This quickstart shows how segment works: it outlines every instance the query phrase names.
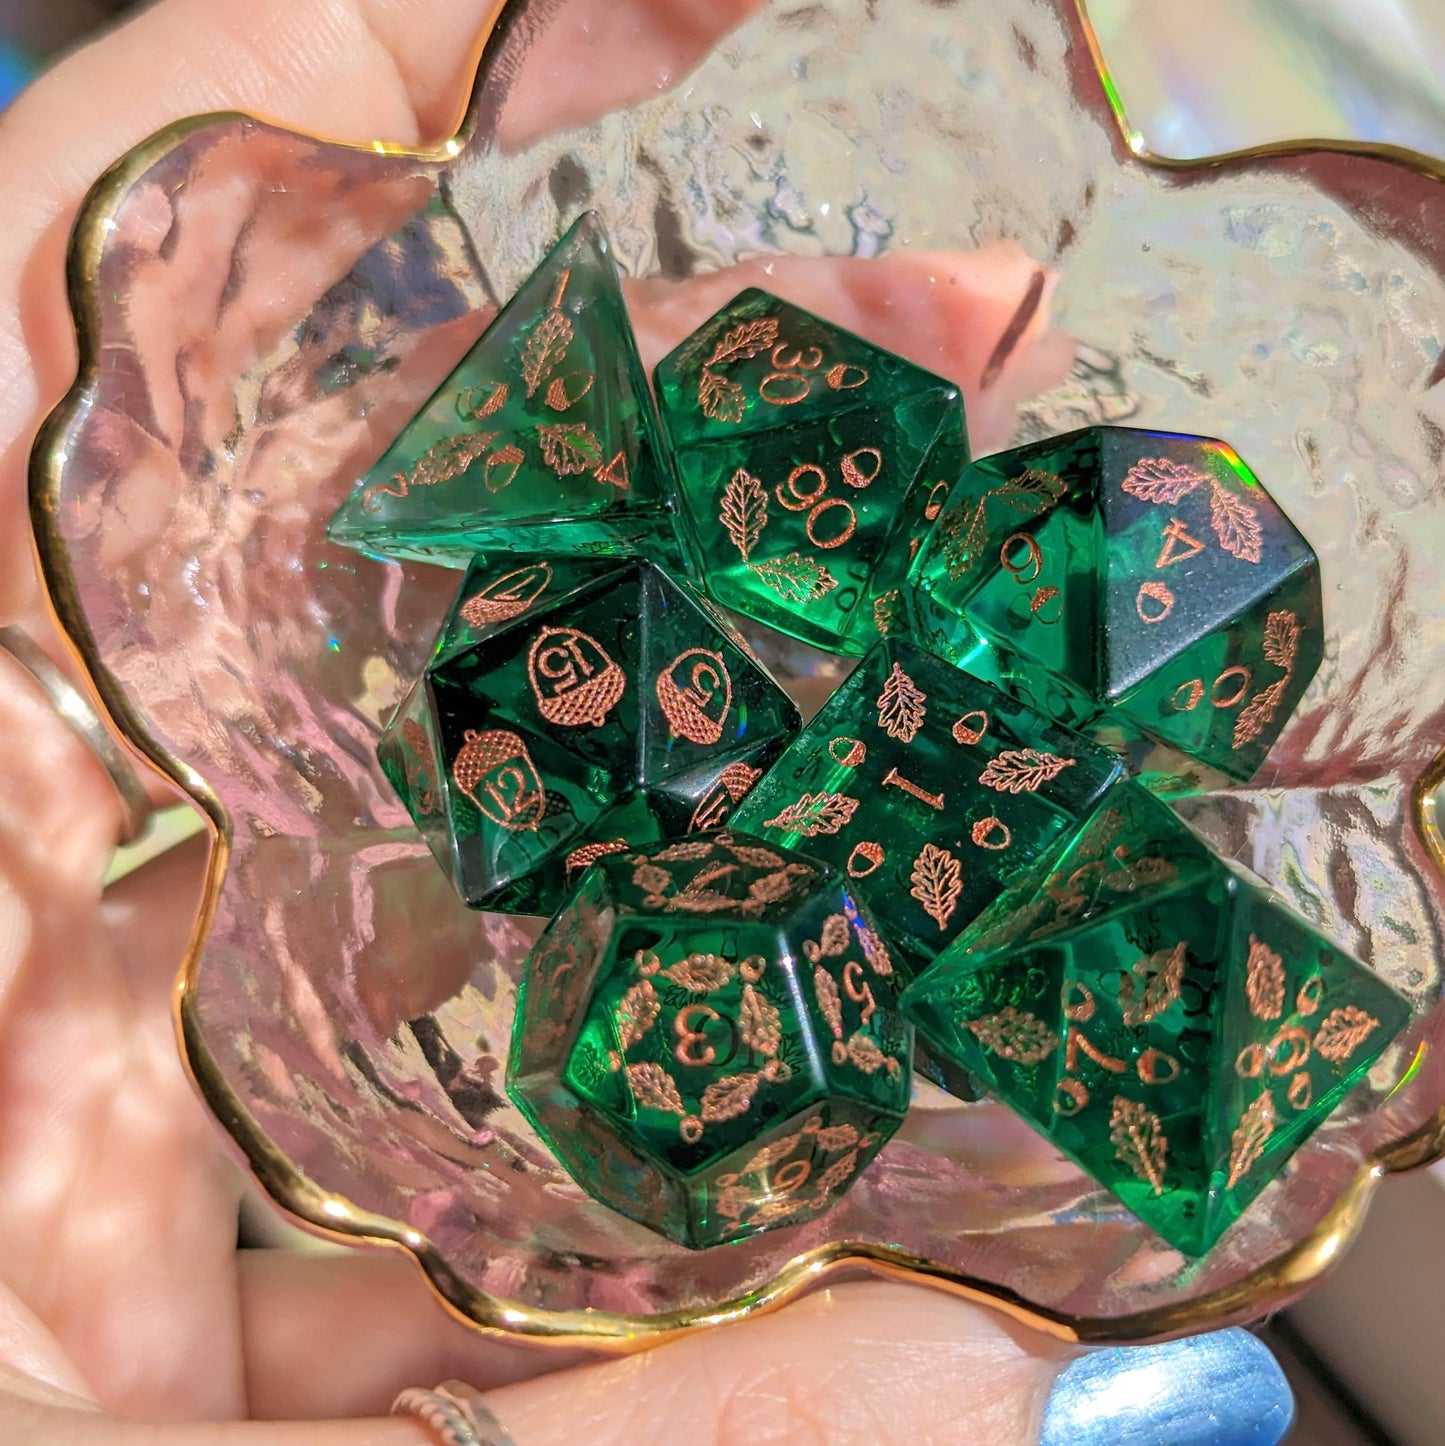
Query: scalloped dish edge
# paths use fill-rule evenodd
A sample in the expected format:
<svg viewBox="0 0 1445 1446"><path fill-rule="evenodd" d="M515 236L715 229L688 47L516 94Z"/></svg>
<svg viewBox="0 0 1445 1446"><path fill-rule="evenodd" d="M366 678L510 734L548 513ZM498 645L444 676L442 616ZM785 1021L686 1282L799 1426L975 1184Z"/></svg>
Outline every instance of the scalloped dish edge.
<svg viewBox="0 0 1445 1446"><path fill-rule="evenodd" d="M463 1282L425 1235L397 1221L367 1213L317 1185L277 1150L229 1087L205 1045L195 1010L196 970L226 874L232 822L205 778L163 749L103 663L82 609L56 516L67 437L83 415L97 384L98 329L92 299L110 214L136 181L182 142L203 128L228 120L258 121L237 111L178 120L130 151L94 184L81 207L70 241L66 282L81 357L76 381L42 427L30 457L30 507L39 563L58 627L113 726L138 753L203 811L211 836L205 891L176 984L173 1009L182 1059L209 1111L225 1130L245 1165L274 1202L314 1232L343 1242L393 1247L413 1255L446 1308L469 1326L552 1344L628 1353L672 1338L778 1308L837 1272L858 1269L933 1286L1003 1311L1018 1322L1066 1341L1090 1344L1149 1342L1244 1321L1283 1304L1323 1274L1355 1238L1381 1177L1445 1157L1445 1104L1427 1122L1367 1160L1310 1236L1231 1286L1187 1301L1109 1318L1072 1318L1029 1303L1005 1286L956 1273L900 1251L861 1242L833 1242L793 1258L762 1288L697 1311L637 1317L589 1310L549 1311L493 1299ZM1150 153L1131 125L1108 71L1083 0L1056 0L1066 27L1072 15L1122 139L1122 160L1179 171L1203 170L1229 162L1306 151L1330 151L1387 160L1444 181L1445 164L1412 151L1375 144L1293 140L1197 160L1172 159ZM424 149L338 142L291 132L346 149L438 165L457 156L474 132L482 75L528 0L499 0L473 51L472 85L451 139ZM1412 819L1433 863L1445 880L1445 807L1437 799L1445 784L1444 752L1413 787Z"/></svg>

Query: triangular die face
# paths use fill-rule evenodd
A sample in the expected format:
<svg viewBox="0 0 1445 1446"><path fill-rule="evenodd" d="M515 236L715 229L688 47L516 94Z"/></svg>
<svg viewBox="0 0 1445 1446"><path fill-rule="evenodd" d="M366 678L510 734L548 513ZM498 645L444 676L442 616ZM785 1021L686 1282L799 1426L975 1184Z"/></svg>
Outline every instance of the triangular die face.
<svg viewBox="0 0 1445 1446"><path fill-rule="evenodd" d="M1115 783L1090 811L1085 822L1008 883L1004 891L954 942L938 963L962 966L971 958L1065 939L1115 917L1124 908L1202 886L1221 867L1209 850L1172 810L1129 778Z"/></svg>
<svg viewBox="0 0 1445 1446"><path fill-rule="evenodd" d="M1215 1196L1211 1239L1223 1231L1259 1194L1294 1150L1324 1121L1410 1019L1409 1003L1372 971L1361 966L1250 882L1241 881L1233 914L1229 951L1221 970L1229 982L1227 1008L1214 1073L1217 1084L1211 1107Z"/></svg>
<svg viewBox="0 0 1445 1446"><path fill-rule="evenodd" d="M742 752L733 751L726 760L713 760L687 773L670 773L656 782L645 785L646 796L664 838L713 831L727 826L736 810L784 750L789 737L783 735L765 738Z"/></svg>
<svg viewBox="0 0 1445 1446"><path fill-rule="evenodd" d="M544 772L587 778L589 787L612 796L635 785L640 738L639 666L643 645L643 576L652 570L638 559L601 569L586 583L505 623L472 648L456 650L431 665L435 685L467 697L473 709L503 720L556 762Z"/></svg>
<svg viewBox="0 0 1445 1446"><path fill-rule="evenodd" d="M788 696L743 646L740 638L712 607L700 601L692 590L658 569L647 569L642 576L643 648L636 675L642 719L637 778L651 786L705 769L717 775L728 761L753 754L762 740L784 746L801 727L801 718Z"/></svg>
<svg viewBox="0 0 1445 1446"><path fill-rule="evenodd" d="M331 523L332 540L376 553L465 564L475 552L564 550L579 545L624 552L651 535L672 546L662 492L661 434L606 238L595 216L582 217L505 307L455 371L378 462Z"/></svg>
<svg viewBox="0 0 1445 1446"><path fill-rule="evenodd" d="M1307 689L1323 657L1323 615L1318 568L1311 559L1282 581L1276 589L1225 625L1190 642L1116 701L1118 715L1146 734L1232 778L1244 781L1255 776Z"/></svg>
<svg viewBox="0 0 1445 1446"><path fill-rule="evenodd" d="M631 565L624 559L557 557L523 560L504 558L474 558L458 591L433 654L438 660L482 642L516 621L538 612L548 610L575 592L622 573Z"/></svg>
<svg viewBox="0 0 1445 1446"><path fill-rule="evenodd" d="M945 500L936 526L918 560L911 581L944 607L960 612L969 598L995 571L1004 541L1017 531L1033 528L1056 507L1070 503L1083 512L1091 505L1098 479L1099 429L1092 428L972 461Z"/></svg>
<svg viewBox="0 0 1445 1446"><path fill-rule="evenodd" d="M1143 882L1121 869L1097 893L1096 902L1071 926L1036 918L1025 939L963 958L956 967L934 968L908 992L907 1010L932 1048L984 1078L992 1090L1174 1245L1196 1254L1206 1247L1211 1169L1209 1122L1215 1040L1223 1026L1226 998L1220 961L1229 932L1228 874L1217 864L1212 880ZM1057 871L1053 888L1067 917L1070 885L1088 890L1088 878Z"/></svg>
<svg viewBox="0 0 1445 1446"><path fill-rule="evenodd" d="M1116 699L1203 634L1227 626L1314 558L1306 542L1238 455L1229 446L1208 437L1112 428L1104 434L1098 490L1104 523L1106 580L1103 619L1108 646L1104 690Z"/></svg>
<svg viewBox="0 0 1445 1446"><path fill-rule="evenodd" d="M912 393L952 387L948 381L823 319L757 288L741 293L673 352L657 368L658 389L664 395L674 439L679 445L730 438L739 431L758 433L825 418L852 402L891 406Z"/></svg>
<svg viewBox="0 0 1445 1446"><path fill-rule="evenodd" d="M849 651L866 652L879 638L901 628L905 605L902 594L910 567L953 484L968 461L968 440L962 407L955 390L934 388L904 402L898 409L899 436L928 439L909 460L912 481L905 496L894 499L892 525L880 550L875 554L869 582L849 616L844 635Z"/></svg>

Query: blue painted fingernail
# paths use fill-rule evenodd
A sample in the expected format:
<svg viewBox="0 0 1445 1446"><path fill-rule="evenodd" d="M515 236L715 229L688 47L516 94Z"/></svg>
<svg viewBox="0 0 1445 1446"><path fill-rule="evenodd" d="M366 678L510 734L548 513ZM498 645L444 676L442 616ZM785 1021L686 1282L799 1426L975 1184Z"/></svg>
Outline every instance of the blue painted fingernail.
<svg viewBox="0 0 1445 1446"><path fill-rule="evenodd" d="M1160 1345L1098 1350L1074 1360L1059 1376L1047 1404L1040 1446L1226 1446L1278 1446L1294 1423L1294 1399L1283 1372L1267 1348L1245 1329L1230 1329Z"/></svg>

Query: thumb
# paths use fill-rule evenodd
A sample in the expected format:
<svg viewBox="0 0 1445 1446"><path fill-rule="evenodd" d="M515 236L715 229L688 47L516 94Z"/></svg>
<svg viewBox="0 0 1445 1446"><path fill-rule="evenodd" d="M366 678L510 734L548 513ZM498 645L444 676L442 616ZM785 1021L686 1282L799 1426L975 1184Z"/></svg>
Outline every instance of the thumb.
<svg viewBox="0 0 1445 1446"><path fill-rule="evenodd" d="M808 1442L902 1446L966 1442L971 1446L1031 1446L1037 1442L1048 1394L1069 1348L1015 1326L999 1313L924 1288L865 1280L818 1292L771 1316L705 1331L629 1358L579 1366L489 1392L486 1401L516 1446L561 1446L584 1439L591 1446L721 1446ZM158 1426L116 1421L12 1397L0 1410L0 1439L32 1441L37 1446L275 1446L437 1446L442 1437L415 1418Z"/></svg>
<svg viewBox="0 0 1445 1446"><path fill-rule="evenodd" d="M921 1287L865 1280L818 1292L774 1315L701 1333L641 1355L557 1373L493 1391L487 1399L520 1446L584 1439L592 1446L728 1446L732 1443L867 1443L872 1446L967 1442L971 1446L1032 1446L1038 1439L1046 1402L1055 1377L1071 1355L1067 1346L1015 1325L1000 1313Z"/></svg>

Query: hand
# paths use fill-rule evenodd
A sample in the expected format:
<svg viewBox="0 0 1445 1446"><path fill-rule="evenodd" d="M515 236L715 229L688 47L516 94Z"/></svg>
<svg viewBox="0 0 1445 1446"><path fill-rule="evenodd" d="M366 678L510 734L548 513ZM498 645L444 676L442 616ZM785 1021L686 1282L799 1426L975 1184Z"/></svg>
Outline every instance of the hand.
<svg viewBox="0 0 1445 1446"><path fill-rule="evenodd" d="M415 1420L379 1418L399 1388L459 1376L485 1390L520 1446L585 1437L599 1445L678 1439L1027 1443L1037 1438L1064 1349L988 1310L923 1289L866 1281L819 1293L778 1314L619 1361L595 1363L482 1339L439 1309L410 1262L389 1255L306 1256L234 1249L241 1184L176 1060L168 997L199 898L202 846L182 847L106 893L99 886L120 821L105 775L44 702L7 676L0 712L0 1440L52 1443L255 1441L260 1446L423 1446L430 1436ZM493 7L480 0L165 0L122 29L66 61L23 97L0 124L0 162L13 202L0 250L0 615L43 632L42 597L24 545L24 464L37 425L68 384L76 360L61 284L65 233L85 188L119 153L168 121L198 111L238 107L307 131L408 142L449 133L465 95L470 41ZM1042 385L1068 358L1040 316L986 387L987 364L1034 272L1018 252L778 269L774 287L959 378L973 418L1006 433L1011 397ZM683 73L758 0L567 0L587 32L586 65L565 34L542 45L508 118L510 144L602 112ZM713 309L712 281L671 289L645 283L634 290L640 332L655 354ZM941 279L958 281L932 335L917 335L906 303ZM1249 1338L1227 1332L1229 1361L1261 1359ZM1218 1403L1200 1376L1192 1400L1201 1412ZM1070 1418L1076 1442L1103 1428ZM245 1422L219 1432L196 1421ZM141 1433L135 1419L173 1423Z"/></svg>

